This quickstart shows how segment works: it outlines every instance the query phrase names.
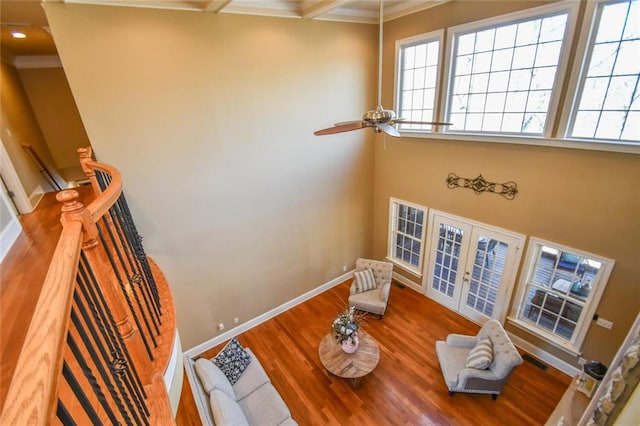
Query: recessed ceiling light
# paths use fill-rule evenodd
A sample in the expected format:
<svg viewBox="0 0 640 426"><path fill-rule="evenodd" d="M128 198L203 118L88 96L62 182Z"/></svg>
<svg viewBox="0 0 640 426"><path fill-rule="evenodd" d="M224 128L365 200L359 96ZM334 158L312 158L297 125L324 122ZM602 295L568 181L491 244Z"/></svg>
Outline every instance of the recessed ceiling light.
<svg viewBox="0 0 640 426"><path fill-rule="evenodd" d="M10 34L15 38L22 39L26 38L26 34L22 32L14 31Z"/></svg>

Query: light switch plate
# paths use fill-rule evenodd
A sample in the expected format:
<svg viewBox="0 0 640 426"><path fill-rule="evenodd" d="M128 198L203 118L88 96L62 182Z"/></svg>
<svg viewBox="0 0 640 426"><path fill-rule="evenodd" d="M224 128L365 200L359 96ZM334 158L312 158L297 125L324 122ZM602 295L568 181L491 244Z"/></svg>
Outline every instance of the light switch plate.
<svg viewBox="0 0 640 426"><path fill-rule="evenodd" d="M597 325L608 329L612 329L613 325L613 323L612 322L602 318L603 317L599 317L596 321Z"/></svg>

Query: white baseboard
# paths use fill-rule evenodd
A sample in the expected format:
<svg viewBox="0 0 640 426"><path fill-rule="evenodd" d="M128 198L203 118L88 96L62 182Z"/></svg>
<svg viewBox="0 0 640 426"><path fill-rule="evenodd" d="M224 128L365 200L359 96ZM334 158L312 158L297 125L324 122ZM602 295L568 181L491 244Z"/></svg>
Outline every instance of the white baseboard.
<svg viewBox="0 0 640 426"><path fill-rule="evenodd" d="M38 185L34 190L29 196L29 201L32 207L32 210L36 208L39 203L44 195L44 192L42 186Z"/></svg>
<svg viewBox="0 0 640 426"><path fill-rule="evenodd" d="M183 383L183 360L180 337L176 327L174 341L172 347L171 357L163 375L164 382L166 387L174 417L176 415L179 405Z"/></svg>
<svg viewBox="0 0 640 426"><path fill-rule="evenodd" d="M581 372L581 370L566 362L541 349L531 343L512 333L508 332L508 334L515 346L520 348L536 358L548 364L573 378Z"/></svg>
<svg viewBox="0 0 640 426"><path fill-rule="evenodd" d="M0 262L2 261L22 231L22 227L20 222L16 217L7 224L7 225L0 233Z"/></svg>
<svg viewBox="0 0 640 426"><path fill-rule="evenodd" d="M184 355L190 358L193 358L211 348L227 340L237 336L246 331L286 311L299 304L304 302L321 293L343 282L354 275L352 270L293 299L271 310L252 319L217 336L184 352Z"/></svg>
<svg viewBox="0 0 640 426"><path fill-rule="evenodd" d="M424 291L421 286L418 285L404 276L400 275L395 272L392 273L392 278L397 281L421 294L424 294Z"/></svg>

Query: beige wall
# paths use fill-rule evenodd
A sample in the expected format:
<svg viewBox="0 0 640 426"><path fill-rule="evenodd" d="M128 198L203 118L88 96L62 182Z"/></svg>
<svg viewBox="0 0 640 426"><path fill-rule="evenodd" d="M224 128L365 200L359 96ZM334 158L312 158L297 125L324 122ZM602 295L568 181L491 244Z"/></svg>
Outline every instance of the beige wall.
<svg viewBox="0 0 640 426"><path fill-rule="evenodd" d="M54 163L24 89L19 78L18 73L14 67L2 61L0 76L0 92L1 102L0 106L2 141L17 173L26 195L30 195L40 187L45 193L54 189L39 172L39 168L26 151L22 148L22 144L30 144L48 167L53 175L57 177Z"/></svg>
<svg viewBox="0 0 640 426"><path fill-rule="evenodd" d="M388 144L386 150L376 144L375 153L374 225L374 256L381 257L386 255L389 197L395 197L500 227L563 244L613 259L616 263L597 313L615 324L611 331L592 324L583 346L583 356L588 359L611 360L640 308L640 299L637 294L640 283L640 264L637 259L640 248L640 192L636 183L640 181L640 157L636 155L531 146L446 140L405 138ZM393 21L385 26L385 103L391 106L393 94L393 59L395 41L406 37L516 9L532 2L453 2L412 16ZM462 177L474 178L480 174L492 182L516 181L519 192L513 202L494 194L477 195L466 189L448 190L445 179L450 171ZM507 323L510 331L575 365L575 358L544 343Z"/></svg>
<svg viewBox="0 0 640 426"><path fill-rule="evenodd" d="M172 286L177 307L178 323L185 349L216 336L219 321L231 327L234 316L244 322L342 274L343 265L353 269L356 257L371 255L373 157L372 132L363 131L315 138L311 132L341 120L358 118L364 109L374 107L376 26L257 17L44 3L54 37L86 130L100 160L115 165L123 174L126 193L148 252L161 265Z"/></svg>
<svg viewBox="0 0 640 426"><path fill-rule="evenodd" d="M89 142L78 112L63 69L59 68L32 68L18 70L22 83L39 124L56 166L60 170L79 167L77 148L89 146Z"/></svg>

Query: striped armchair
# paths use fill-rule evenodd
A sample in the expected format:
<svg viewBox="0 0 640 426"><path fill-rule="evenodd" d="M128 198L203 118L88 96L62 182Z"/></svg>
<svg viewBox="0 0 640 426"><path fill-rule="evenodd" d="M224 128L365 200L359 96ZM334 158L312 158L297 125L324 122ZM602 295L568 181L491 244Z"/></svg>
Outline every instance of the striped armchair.
<svg viewBox="0 0 640 426"><path fill-rule="evenodd" d="M523 360L499 321L492 319L485 323L476 336L470 336L455 334L448 335L446 341L436 341L436 351L445 382L451 396L455 392L462 392L491 394L493 399L495 400L515 367L522 364ZM469 354L477 343L488 338L491 342L492 352L487 369L482 369L469 367Z"/></svg>
<svg viewBox="0 0 640 426"><path fill-rule="evenodd" d="M375 279L375 288L368 291L359 292L355 278L350 288L349 305L357 307L356 309L376 314L381 318L385 313L389 297L392 276L393 264L388 262L359 258L356 262L356 273L369 269L372 271Z"/></svg>

